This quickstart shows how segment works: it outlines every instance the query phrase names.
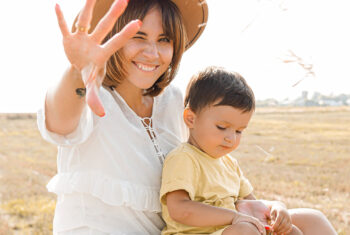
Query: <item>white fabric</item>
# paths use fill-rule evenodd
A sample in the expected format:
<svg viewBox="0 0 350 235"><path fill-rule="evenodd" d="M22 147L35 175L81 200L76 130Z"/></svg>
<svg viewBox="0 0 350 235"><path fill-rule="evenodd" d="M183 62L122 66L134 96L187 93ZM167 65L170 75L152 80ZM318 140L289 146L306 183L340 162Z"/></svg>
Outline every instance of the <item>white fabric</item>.
<svg viewBox="0 0 350 235"><path fill-rule="evenodd" d="M101 118L93 114L87 106L84 110L80 120L79 125L73 133L63 136L48 131L45 125L45 108L38 111L38 127L44 139L58 146L57 162L58 172L47 185L48 190L58 195L54 221L54 232L61 234L65 232L73 231L81 227L86 227L96 229L108 234L159 234L164 225L159 213L161 209L159 201L159 193L161 178L162 163L159 159L158 147L164 156L171 150L187 138L187 131L184 125L182 116L183 108L183 101L181 93L176 87L168 86L162 94L154 98L152 121L152 128L156 138L152 141L142 121L126 103L119 94L115 92L115 100L109 91L102 87L100 91L100 96L105 109L106 115Z"/></svg>

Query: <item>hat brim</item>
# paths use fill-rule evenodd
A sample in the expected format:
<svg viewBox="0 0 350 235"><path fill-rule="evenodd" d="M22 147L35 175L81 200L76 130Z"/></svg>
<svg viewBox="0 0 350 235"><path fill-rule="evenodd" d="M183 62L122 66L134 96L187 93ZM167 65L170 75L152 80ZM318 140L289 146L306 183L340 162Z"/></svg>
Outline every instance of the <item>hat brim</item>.
<svg viewBox="0 0 350 235"><path fill-rule="evenodd" d="M198 39L203 32L205 28L208 18L208 6L205 0L172 0L177 6L182 15L187 35L186 49L190 48ZM107 12L114 1L115 0L97 0L94 9L92 19L90 25L89 33L91 33L101 19ZM76 29L75 25L78 18L77 16L73 24L72 29L73 33Z"/></svg>

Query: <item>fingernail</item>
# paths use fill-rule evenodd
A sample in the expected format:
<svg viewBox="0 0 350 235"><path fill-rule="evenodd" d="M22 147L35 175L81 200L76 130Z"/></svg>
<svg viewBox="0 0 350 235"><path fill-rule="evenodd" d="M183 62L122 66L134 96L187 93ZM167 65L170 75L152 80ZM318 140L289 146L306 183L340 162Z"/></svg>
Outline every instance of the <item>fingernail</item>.
<svg viewBox="0 0 350 235"><path fill-rule="evenodd" d="M141 20L136 20L138 24L139 27L141 27L143 23L142 22Z"/></svg>

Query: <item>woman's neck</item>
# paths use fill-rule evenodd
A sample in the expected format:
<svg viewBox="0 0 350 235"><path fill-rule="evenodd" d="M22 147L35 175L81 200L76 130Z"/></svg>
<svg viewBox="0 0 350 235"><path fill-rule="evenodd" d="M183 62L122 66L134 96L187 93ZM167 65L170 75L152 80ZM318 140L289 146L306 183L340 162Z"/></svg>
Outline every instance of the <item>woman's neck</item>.
<svg viewBox="0 0 350 235"><path fill-rule="evenodd" d="M126 83L128 82L124 82L120 84L119 84L115 89L128 105L139 117L151 117L152 115L153 103L153 98L149 96L144 96L143 94L144 90L136 87L131 84Z"/></svg>

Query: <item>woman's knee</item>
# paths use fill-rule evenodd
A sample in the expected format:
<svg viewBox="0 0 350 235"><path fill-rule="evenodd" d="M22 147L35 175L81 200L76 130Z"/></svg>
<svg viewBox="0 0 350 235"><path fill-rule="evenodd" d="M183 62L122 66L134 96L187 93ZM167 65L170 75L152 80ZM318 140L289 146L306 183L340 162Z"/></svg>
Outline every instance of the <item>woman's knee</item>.
<svg viewBox="0 0 350 235"><path fill-rule="evenodd" d="M321 234L319 235L326 234L336 234L336 233L333 227L330 222L327 218L321 211L313 209L306 208L303 208L299 209L293 209L289 210L290 214L292 218L292 223L298 227L305 235L312 234ZM318 231L318 233L316 232L314 231Z"/></svg>
<svg viewBox="0 0 350 235"><path fill-rule="evenodd" d="M296 223L308 222L308 223L312 222L316 222L317 223L323 221L327 221L327 219L325 215L320 211L315 209L305 208L300 208L298 209L293 209L289 210L290 214L292 218L293 224Z"/></svg>
<svg viewBox="0 0 350 235"><path fill-rule="evenodd" d="M297 227L294 225L292 225L292 231L288 234L291 235L303 235L302 231Z"/></svg>
<svg viewBox="0 0 350 235"><path fill-rule="evenodd" d="M258 230L253 224L244 222L242 222L237 224L229 226L223 231L222 235L243 235L241 234L248 235L260 235L259 231Z"/></svg>

